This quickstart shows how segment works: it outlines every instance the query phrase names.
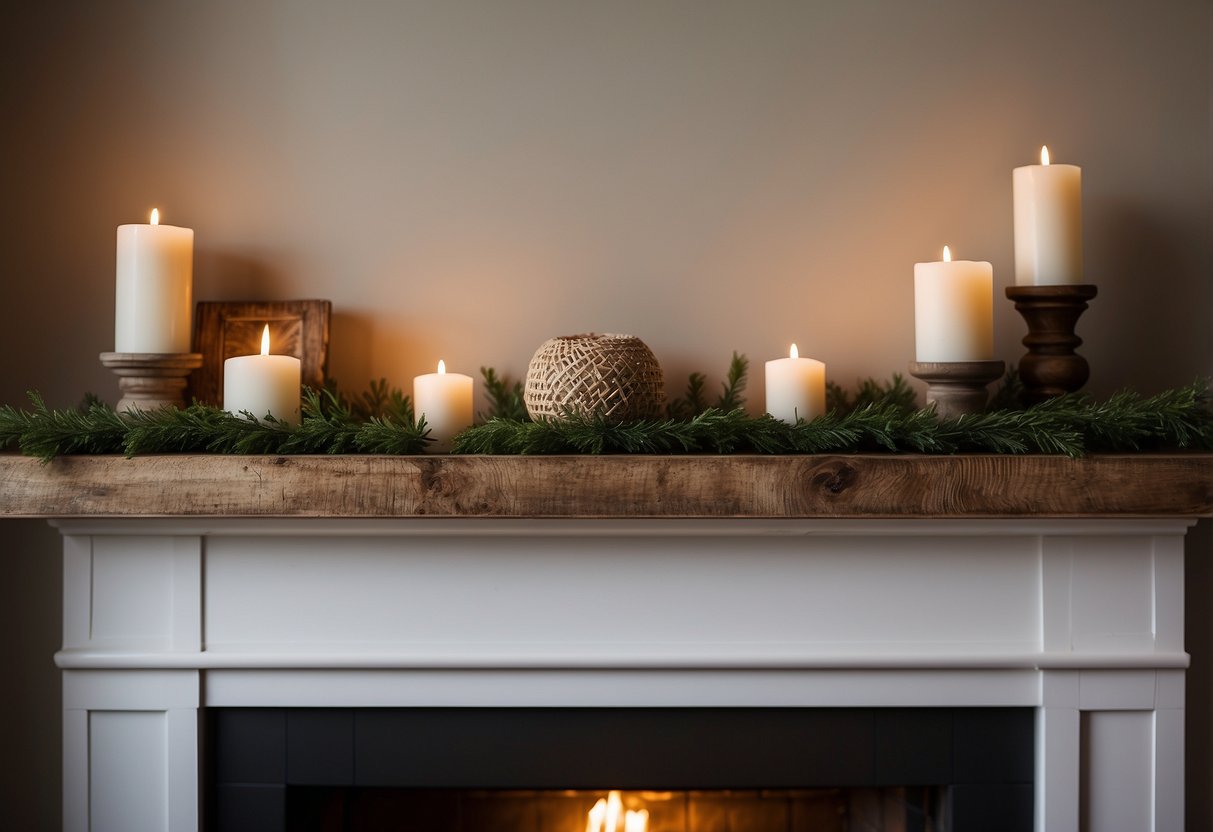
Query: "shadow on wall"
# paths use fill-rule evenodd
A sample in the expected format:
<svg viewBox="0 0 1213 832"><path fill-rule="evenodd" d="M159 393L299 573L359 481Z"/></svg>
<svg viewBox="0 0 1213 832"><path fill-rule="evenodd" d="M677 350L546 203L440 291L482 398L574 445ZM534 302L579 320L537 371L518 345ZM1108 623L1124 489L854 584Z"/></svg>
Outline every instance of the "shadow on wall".
<svg viewBox="0 0 1213 832"><path fill-rule="evenodd" d="M194 272L195 300L250 301L281 300L295 299L291 294L291 281L280 269L262 260L239 254L204 249L195 251Z"/></svg>
<svg viewBox="0 0 1213 832"><path fill-rule="evenodd" d="M1094 274L1088 265L1087 281L1097 284L1100 290L1085 321L1080 321L1078 331L1088 343L1099 343L1102 366L1092 365L1100 376L1093 392L1100 396L1109 392L1098 383L1114 377L1118 385L1149 392L1186 383L1208 371L1206 359L1208 340L1207 310L1212 300L1207 280L1198 279L1203 264L1194 260L1180 219L1161 217L1127 201L1108 204L1088 213L1103 220L1087 228L1087 239L1099 239L1104 250L1103 259L1114 266L1106 273ZM1193 337L1203 339L1206 349L1193 349Z"/></svg>
<svg viewBox="0 0 1213 832"><path fill-rule="evenodd" d="M374 318L369 314L356 313L334 309L331 320L330 352L328 370L330 378L337 380L343 390L350 392L360 390L365 381L362 376L368 376L371 363L372 345L371 332Z"/></svg>

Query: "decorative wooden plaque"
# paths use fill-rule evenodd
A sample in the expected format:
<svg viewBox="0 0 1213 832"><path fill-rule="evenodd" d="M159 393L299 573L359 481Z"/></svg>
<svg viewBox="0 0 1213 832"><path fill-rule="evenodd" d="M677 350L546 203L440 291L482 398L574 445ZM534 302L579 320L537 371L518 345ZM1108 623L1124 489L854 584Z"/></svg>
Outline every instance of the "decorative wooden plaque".
<svg viewBox="0 0 1213 832"><path fill-rule="evenodd" d="M301 380L304 385L321 387L326 376L332 302L325 300L300 300L295 301L239 302L199 302L196 307L194 330L194 351L203 355L203 365L192 374L189 395L203 403L222 406L223 380L223 363L227 358L260 353L263 327L270 325L270 353L295 356L301 360Z"/></svg>

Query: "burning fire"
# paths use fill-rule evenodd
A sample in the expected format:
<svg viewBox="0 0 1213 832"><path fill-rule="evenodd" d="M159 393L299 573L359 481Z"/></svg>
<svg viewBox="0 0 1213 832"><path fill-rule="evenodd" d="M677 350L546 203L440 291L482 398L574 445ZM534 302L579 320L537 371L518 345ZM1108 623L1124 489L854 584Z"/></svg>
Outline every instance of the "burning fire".
<svg viewBox="0 0 1213 832"><path fill-rule="evenodd" d="M624 811L621 792L610 791L607 798L599 799L589 812L587 817L586 832L647 832L649 814L647 810L634 811L630 810Z"/></svg>

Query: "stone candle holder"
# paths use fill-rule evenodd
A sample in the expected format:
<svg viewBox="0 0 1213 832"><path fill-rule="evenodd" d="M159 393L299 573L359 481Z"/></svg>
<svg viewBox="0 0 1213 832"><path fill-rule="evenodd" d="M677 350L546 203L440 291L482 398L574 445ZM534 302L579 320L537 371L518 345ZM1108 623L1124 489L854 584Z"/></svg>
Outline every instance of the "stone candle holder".
<svg viewBox="0 0 1213 832"><path fill-rule="evenodd" d="M163 407L183 408L185 404L184 394L189 374L202 365L202 355L198 353L171 354L133 353L106 352L99 355L102 365L112 370L119 378L119 388L122 395L116 409L120 413L132 408L143 410L153 410Z"/></svg>
<svg viewBox="0 0 1213 832"><path fill-rule="evenodd" d="M998 360L982 361L940 362L910 362L909 371L912 376L926 382L928 386L926 400L928 405L935 403L937 416L942 419L953 418L966 414L978 413L984 410L989 400L987 386L1005 373L1005 362Z"/></svg>
<svg viewBox="0 0 1213 832"><path fill-rule="evenodd" d="M1018 363L1018 373L1025 389L1024 394L1029 403L1036 403L1080 389L1089 378L1089 365L1085 358L1075 353L1075 349L1082 344L1082 339L1075 334L1075 326L1080 316L1088 307L1088 301L1097 295L1097 286L1089 284L1019 286L1006 286L1006 294L1026 321L1029 331L1022 341L1029 351Z"/></svg>

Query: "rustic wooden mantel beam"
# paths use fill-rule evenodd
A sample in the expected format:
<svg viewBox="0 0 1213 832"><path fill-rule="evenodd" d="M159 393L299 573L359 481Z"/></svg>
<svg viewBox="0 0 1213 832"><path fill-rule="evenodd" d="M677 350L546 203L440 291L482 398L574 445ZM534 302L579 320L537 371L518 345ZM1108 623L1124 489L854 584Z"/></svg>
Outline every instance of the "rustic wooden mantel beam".
<svg viewBox="0 0 1213 832"><path fill-rule="evenodd" d="M236 456L182 455L138 457L96 456L66 457L44 464L32 458L0 453L0 517L311 517L798 518L1213 517L1213 454L1178 454L1099 455L1079 460L1048 456L957 455L685 456L428 456Z"/></svg>

